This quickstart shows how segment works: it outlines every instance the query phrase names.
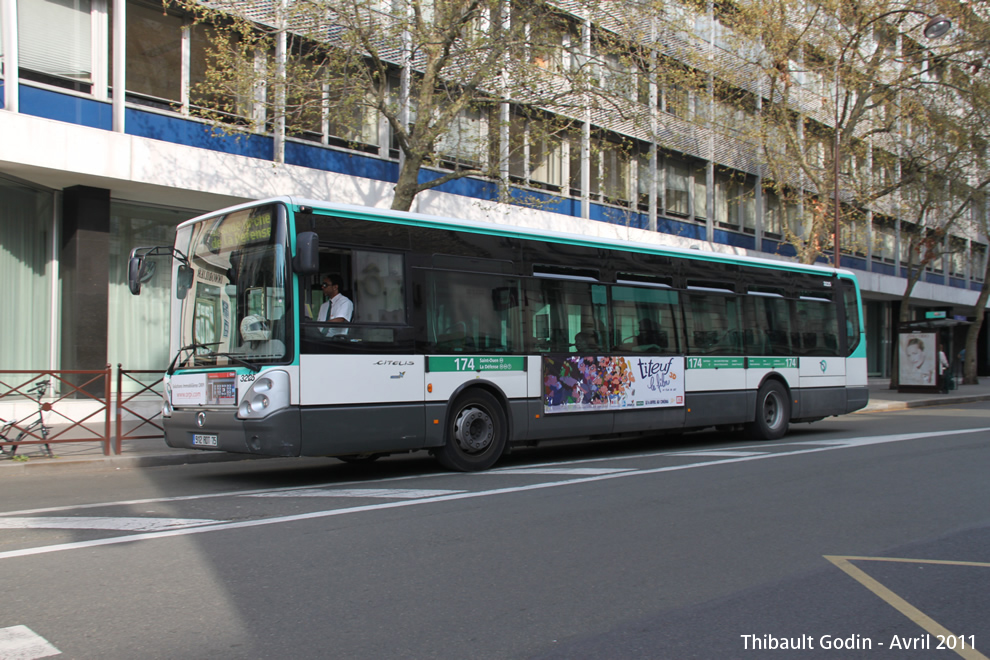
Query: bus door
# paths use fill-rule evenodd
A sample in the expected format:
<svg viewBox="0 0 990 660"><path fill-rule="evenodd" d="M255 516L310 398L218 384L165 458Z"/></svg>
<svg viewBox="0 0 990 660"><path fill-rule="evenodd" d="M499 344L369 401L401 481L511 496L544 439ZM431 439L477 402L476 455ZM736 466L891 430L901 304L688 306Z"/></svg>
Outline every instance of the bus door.
<svg viewBox="0 0 990 660"><path fill-rule="evenodd" d="M800 388L845 387L846 361L840 354L840 337L837 307L832 300L818 294L814 296L804 295L795 301L796 309L796 325L792 341L800 356Z"/></svg>
<svg viewBox="0 0 990 660"><path fill-rule="evenodd" d="M521 415L527 395L527 358L522 355L520 289L518 278L496 273L472 273L450 270L433 270L426 273L426 352L425 395L428 402L445 402L455 397L474 381L484 381L487 386L493 386L509 406L508 415Z"/></svg>

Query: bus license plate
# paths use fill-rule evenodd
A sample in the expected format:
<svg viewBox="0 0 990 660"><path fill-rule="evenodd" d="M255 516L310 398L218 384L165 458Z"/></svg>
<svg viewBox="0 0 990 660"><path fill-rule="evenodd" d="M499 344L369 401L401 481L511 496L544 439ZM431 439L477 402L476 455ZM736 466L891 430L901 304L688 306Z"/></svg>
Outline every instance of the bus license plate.
<svg viewBox="0 0 990 660"><path fill-rule="evenodd" d="M213 434L194 434L193 437L192 444L195 446L214 447L218 447L218 436Z"/></svg>

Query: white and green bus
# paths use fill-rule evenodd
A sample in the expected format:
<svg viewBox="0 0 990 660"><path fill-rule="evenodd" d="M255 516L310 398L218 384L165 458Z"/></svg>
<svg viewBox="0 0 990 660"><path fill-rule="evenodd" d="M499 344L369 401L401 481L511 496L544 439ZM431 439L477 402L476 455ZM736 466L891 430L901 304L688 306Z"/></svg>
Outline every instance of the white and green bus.
<svg viewBox="0 0 990 660"><path fill-rule="evenodd" d="M780 439L792 422L808 422L861 409L868 401L866 354L859 288L850 271L528 229L283 197L232 207L182 223L173 248L138 248L131 254L130 286L137 294L151 256L172 254L171 363L164 382L164 427L168 446L274 456L331 456L362 461L398 452L429 450L447 467L464 471L489 469L510 446L552 439L653 435L711 427L742 429L760 439ZM321 285L331 273L341 277L343 294L353 302L353 315L346 324L323 322Z"/></svg>

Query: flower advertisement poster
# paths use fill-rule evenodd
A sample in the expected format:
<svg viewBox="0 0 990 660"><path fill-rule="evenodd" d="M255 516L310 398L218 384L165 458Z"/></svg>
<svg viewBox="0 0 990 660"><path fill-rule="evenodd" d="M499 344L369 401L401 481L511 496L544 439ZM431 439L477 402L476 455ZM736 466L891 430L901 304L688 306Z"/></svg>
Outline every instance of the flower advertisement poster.
<svg viewBox="0 0 990 660"><path fill-rule="evenodd" d="M653 356L619 357L589 356L555 356L543 358L544 407L545 413L573 412L597 410L682 406L684 401L684 358L680 356L657 357Z"/></svg>

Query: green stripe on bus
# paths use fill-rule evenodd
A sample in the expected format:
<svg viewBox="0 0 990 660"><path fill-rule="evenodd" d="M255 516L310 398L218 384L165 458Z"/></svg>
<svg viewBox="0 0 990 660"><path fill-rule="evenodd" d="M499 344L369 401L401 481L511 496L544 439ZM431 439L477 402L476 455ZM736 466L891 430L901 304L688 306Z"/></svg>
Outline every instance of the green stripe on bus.
<svg viewBox="0 0 990 660"><path fill-rule="evenodd" d="M456 372L479 371L525 371L525 357L491 356L428 356L427 371L432 372Z"/></svg>
<svg viewBox="0 0 990 660"><path fill-rule="evenodd" d="M750 357L748 360L748 368L768 368L772 369L783 368L799 368L798 357Z"/></svg>
<svg viewBox="0 0 990 660"><path fill-rule="evenodd" d="M687 357L687 367L690 369L709 369L732 368L743 368L745 365L745 358L741 357Z"/></svg>

